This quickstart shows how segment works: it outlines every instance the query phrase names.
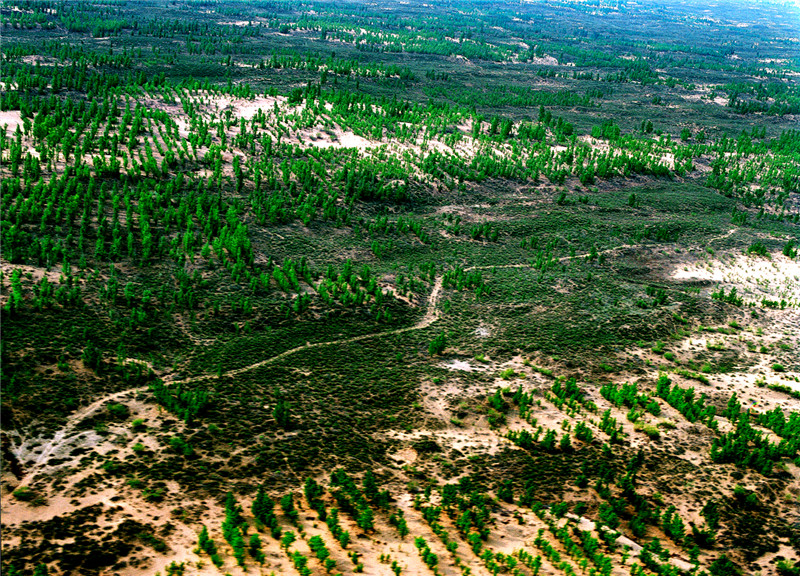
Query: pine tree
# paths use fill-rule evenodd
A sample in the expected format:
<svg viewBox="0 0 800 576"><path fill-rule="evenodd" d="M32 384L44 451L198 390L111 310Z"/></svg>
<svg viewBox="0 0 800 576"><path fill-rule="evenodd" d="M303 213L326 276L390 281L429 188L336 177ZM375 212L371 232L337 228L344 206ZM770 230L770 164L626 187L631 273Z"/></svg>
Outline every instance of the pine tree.
<svg viewBox="0 0 800 576"><path fill-rule="evenodd" d="M295 532L291 531L284 531L281 540L281 546L286 549L296 540Z"/></svg>
<svg viewBox="0 0 800 576"><path fill-rule="evenodd" d="M512 480L503 480L497 490L497 496L499 499L512 504L514 499L513 494Z"/></svg>
<svg viewBox="0 0 800 576"><path fill-rule="evenodd" d="M366 506L359 511L359 515L357 521L357 525L361 528L366 531L370 530L374 528L374 515L371 508Z"/></svg>
<svg viewBox="0 0 800 576"><path fill-rule="evenodd" d="M308 478L305 483L304 488L304 493L311 508L317 512L320 520L325 521L326 519L326 511L324 503L320 498L324 493L324 488L317 483L313 478Z"/></svg>
<svg viewBox="0 0 800 576"><path fill-rule="evenodd" d="M280 501L280 505L286 515L292 523L296 523L299 515L297 511L294 506L293 497L293 493L288 493L282 497Z"/></svg>
<svg viewBox="0 0 800 576"><path fill-rule="evenodd" d="M363 490L364 494L368 500L374 500L378 494L378 489L374 474L368 470L365 474L363 481Z"/></svg>
<svg viewBox="0 0 800 576"><path fill-rule="evenodd" d="M204 525L198 537L198 547L210 555L213 555L217 553L216 545L210 537L207 529Z"/></svg>
<svg viewBox="0 0 800 576"><path fill-rule="evenodd" d="M237 529L233 535L230 543L233 550L233 554L236 559L238 564L242 567L246 566L245 565L245 544L241 532Z"/></svg>
<svg viewBox="0 0 800 576"><path fill-rule="evenodd" d="M255 518L264 525L266 525L269 512L272 506L271 501L267 495L262 484L258 489L256 497L251 506L251 510Z"/></svg>
<svg viewBox="0 0 800 576"><path fill-rule="evenodd" d="M342 548L346 548L350 541L350 533L347 531L342 530L338 537L338 540Z"/></svg>
<svg viewBox="0 0 800 576"><path fill-rule="evenodd" d="M229 492L226 497L225 510L226 517L222 527L224 536L227 541L232 544L233 540L240 531L240 527L245 526L246 528L246 523L243 517L242 508L236 501L232 492Z"/></svg>
<svg viewBox="0 0 800 576"><path fill-rule="evenodd" d="M249 551L251 555L259 564L263 564L265 562L266 558L262 550L262 543L257 533L250 536L248 544Z"/></svg>
<svg viewBox="0 0 800 576"><path fill-rule="evenodd" d="M273 411L273 415L278 425L287 430L291 428L291 417L289 404L283 398L279 398Z"/></svg>

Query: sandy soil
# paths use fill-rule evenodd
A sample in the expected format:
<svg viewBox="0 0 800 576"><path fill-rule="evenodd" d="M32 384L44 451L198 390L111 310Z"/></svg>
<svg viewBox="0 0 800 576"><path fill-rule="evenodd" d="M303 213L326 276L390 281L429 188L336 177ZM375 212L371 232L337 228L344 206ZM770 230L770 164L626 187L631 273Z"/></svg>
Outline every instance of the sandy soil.
<svg viewBox="0 0 800 576"><path fill-rule="evenodd" d="M723 286L728 290L735 286L740 296L744 297L746 302L750 301L759 302L765 297L769 299L785 299L791 302L800 303L800 262L788 258L779 252L774 252L769 258L753 255L738 254L726 255L682 266L673 271L672 277L677 280L708 280ZM708 288L708 292L714 291L718 287Z"/></svg>
<svg viewBox="0 0 800 576"><path fill-rule="evenodd" d="M297 135L287 140L289 142L301 144L312 147L323 148L356 148L360 150L364 150L384 145L384 143L379 141L372 141L336 126L332 129L322 131L314 129L308 129L297 132Z"/></svg>
<svg viewBox="0 0 800 576"><path fill-rule="evenodd" d="M534 65L553 66L558 66L559 64L558 60L552 56L546 55L542 57L534 57L531 61Z"/></svg>
<svg viewBox="0 0 800 576"><path fill-rule="evenodd" d="M22 120L19 110L9 110L7 111L0 111L0 128L6 126L6 132L7 136L13 136L18 126L22 129Z"/></svg>
<svg viewBox="0 0 800 576"><path fill-rule="evenodd" d="M280 106L284 105L286 101L285 97L277 96L279 97L258 97L251 100L220 100L219 104L219 108L223 110L230 106L236 111L236 117L250 119L260 110L266 112L272 109L276 103Z"/></svg>

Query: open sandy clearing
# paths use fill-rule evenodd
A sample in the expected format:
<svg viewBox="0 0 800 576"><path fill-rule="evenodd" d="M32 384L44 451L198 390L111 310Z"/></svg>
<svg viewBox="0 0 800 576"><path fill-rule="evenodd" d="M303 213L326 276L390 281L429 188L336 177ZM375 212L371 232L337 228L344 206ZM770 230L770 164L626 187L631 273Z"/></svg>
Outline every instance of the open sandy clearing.
<svg viewBox="0 0 800 576"><path fill-rule="evenodd" d="M736 287L739 295L744 297L745 301L760 300L765 297L782 299L795 302L800 301L800 262L790 259L779 253L774 253L768 258L740 254L728 256L722 255L705 262L698 262L677 267L672 274L674 280L704 280L719 283L727 288Z"/></svg>

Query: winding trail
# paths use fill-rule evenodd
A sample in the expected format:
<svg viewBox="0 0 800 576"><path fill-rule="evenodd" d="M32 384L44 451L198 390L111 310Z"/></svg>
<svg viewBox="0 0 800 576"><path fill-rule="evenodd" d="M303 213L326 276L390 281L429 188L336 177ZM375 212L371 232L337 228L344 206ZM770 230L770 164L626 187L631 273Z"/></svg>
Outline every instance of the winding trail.
<svg viewBox="0 0 800 576"><path fill-rule="evenodd" d="M225 372L224 376L235 376L261 367L308 349L352 343L377 337L387 336L427 328L441 316L437 307L443 284L443 274L439 274L435 279L431 293L428 299L425 315L415 325L389 331L377 332L349 338L323 342L309 343L287 350L277 355L247 366ZM530 263L522 263L518 264L472 266L464 269L465 271L489 269L508 269L531 268ZM164 381L171 384L191 383L207 379L210 375L203 375L182 380ZM599 255L635 246L626 244L596 252ZM557 262L566 262L574 259L585 258L589 253L579 255L560 257Z"/></svg>
<svg viewBox="0 0 800 576"><path fill-rule="evenodd" d="M111 401L117 400L129 394L147 391L149 386L122 390L105 396L71 414L62 428L55 433L52 439L46 442L35 460L25 462L26 474L21 478L17 488L28 486L33 478L60 449L90 432L84 430L71 435L76 426ZM443 281L443 275L439 275L435 280L427 305L425 315L414 325L394 330L367 334L350 338L325 342L309 343L285 351L277 355L245 367L226 372L223 376L235 376L277 361L307 349L351 343L376 337L402 333L427 328L440 317L437 308ZM210 379L210 374L179 380L164 379L165 384L174 385L195 382ZM24 443L15 446L12 440L11 450L20 461L24 458ZM127 359L131 361L142 363L152 369L152 365L141 360Z"/></svg>
<svg viewBox="0 0 800 576"><path fill-rule="evenodd" d="M351 343L381 336L387 336L426 328L439 318L439 312L437 306L443 283L443 275L439 275L435 280L432 291L429 297L425 315L415 325L389 331L372 333L344 339L323 342L309 343L287 350L277 355L245 367L228 371L223 375L230 376L235 376L266 365L307 349ZM209 375L205 375L169 383L188 383L206 379Z"/></svg>
<svg viewBox="0 0 800 576"><path fill-rule="evenodd" d="M440 312L437 308L443 285L443 274L439 274L435 279L432 290L428 298L425 314L420 320L411 326L388 331L371 333L344 339L304 344L244 367L225 372L223 376L236 376L278 361L305 350L352 343L378 337L394 335L427 328L440 318ZM89 432L83 431L70 435L77 425L109 402L119 399L128 394L148 391L148 385L112 393L99 399L69 416L65 424L44 446L33 462L25 465L28 470L20 481L19 487L28 485L35 475L57 451ZM472 266L464 271L490 269L508 269L531 268L530 263ZM205 374L180 380L164 379L165 384L173 385L192 383L212 378L212 375ZM638 246L627 244L596 252L597 255L610 253ZM587 257L589 253L558 258L559 263ZM19 459L23 450L24 443L11 449ZM731 229L727 234L709 239L708 242L725 238L734 233L736 229ZM128 359L128 361L143 363L152 369L152 365L140 360Z"/></svg>

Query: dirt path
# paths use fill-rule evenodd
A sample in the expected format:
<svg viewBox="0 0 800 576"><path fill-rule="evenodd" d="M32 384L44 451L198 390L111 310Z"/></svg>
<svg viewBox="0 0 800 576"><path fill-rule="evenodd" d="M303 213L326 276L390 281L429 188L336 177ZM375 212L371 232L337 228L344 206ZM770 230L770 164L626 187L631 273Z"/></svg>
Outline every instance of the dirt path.
<svg viewBox="0 0 800 576"><path fill-rule="evenodd" d="M377 332L349 338L324 342L308 343L285 351L277 355L244 367L224 372L225 376L236 376L281 360L304 350L352 343L378 337L393 335L426 328L433 324L440 316L438 305L443 285L443 273L436 277L428 300L425 314L418 322L411 326L383 332ZM44 447L42 451L37 457L33 465L20 482L20 486L26 486L36 473L58 449L74 440L78 436L69 434L75 426L108 402L122 397L129 393L145 392L149 387L145 386L121 391L103 397L86 407L69 416L67 422ZM530 268L530 263L477 266L469 267L464 270ZM210 375L206 374L181 380L164 379L165 383L170 385L191 383L209 379ZM634 245L626 244L596 252L599 255L635 247ZM562 257L557 260L563 262L586 257L588 253ZM732 229L727 234L713 239L721 239L730 236L736 229Z"/></svg>
<svg viewBox="0 0 800 576"><path fill-rule="evenodd" d="M134 394L148 390L148 386L123 390L107 395L99 399L69 416L65 424L43 447L41 452L32 464L28 464L28 470L17 487L27 486L36 474L59 449L77 439L84 431L71 435L77 425L109 402L119 399L130 393ZM402 333L426 328L439 318L437 306L442 287L443 278L441 274L435 281L428 303L425 315L415 325L390 331L373 333L350 338L326 342L307 343L251 365L238 369L226 372L226 376L233 376L247 372L277 361L307 349L351 343L375 337ZM182 380L169 380L165 379L165 383L172 385L193 382L208 379L208 374ZM152 369L152 364L136 359L127 359L131 362L138 362ZM21 452L22 445L11 448L15 452Z"/></svg>
<svg viewBox="0 0 800 576"><path fill-rule="evenodd" d="M189 338L195 346L206 346L210 345L214 343L215 339L205 338L207 339L200 338L194 335L191 331L186 325L185 319L181 316L176 316L176 323L179 328L181 332L185 334L187 338Z"/></svg>
<svg viewBox="0 0 800 576"><path fill-rule="evenodd" d="M705 243L708 244L712 242L730 237L731 235L737 231L737 228L732 228L725 234L713 237L707 239Z"/></svg>
<svg viewBox="0 0 800 576"><path fill-rule="evenodd" d="M442 287L443 275L439 275L435 280L431 294L429 298L425 314L418 322L411 326L384 332L377 332L349 338L325 342L309 343L290 349L279 354L248 366L226 372L225 376L235 376L261 367L308 349L352 343L376 337L392 335L425 328L429 326L439 318L437 306ZM179 381L170 382L171 384L184 383L189 383L207 379L209 375L203 375Z"/></svg>
<svg viewBox="0 0 800 576"><path fill-rule="evenodd" d="M425 315L418 322L411 326L384 332L379 332L338 340L305 344L283 352L277 355L247 366L223 373L227 376L235 376L261 367L308 349L352 343L376 337L393 335L426 328L439 318L439 312L437 307L443 285L443 273L435 279L432 291L428 299ZM531 268L529 263L521 263L519 264L474 266L465 269L465 271L487 269ZM171 381L169 384L190 383L208 379L209 375L203 375L181 380ZM631 248L635 246L626 244L596 252L598 255L609 253L626 248ZM566 256L558 259L559 262L564 262L574 259L584 258L590 254L586 253L580 255Z"/></svg>
<svg viewBox="0 0 800 576"><path fill-rule="evenodd" d="M72 442L86 432L81 430L75 434L70 434L78 424L101 408L108 402L119 399L129 394L147 391L148 386L124 390L105 396L99 399L69 416L64 427L54 434L53 438L43 445L42 450L33 463L25 466L29 468L21 480L18 487L23 487L28 485L35 475L60 448ZM22 446L12 448L13 453L19 451Z"/></svg>
<svg viewBox="0 0 800 576"><path fill-rule="evenodd" d="M20 487L27 485L38 470L63 446L70 443L80 436L83 432L68 436L69 432L78 424L101 408L108 402L119 399L131 393L135 394L148 390L147 386L133 388L120 391L107 395L80 409L68 417L65 424L43 447L41 452L30 466L30 469L20 481ZM152 371L154 367L150 362L135 358L125 358L124 364L137 364L142 365ZM23 447L19 446L11 449L16 453ZM18 458L20 454L15 454Z"/></svg>

